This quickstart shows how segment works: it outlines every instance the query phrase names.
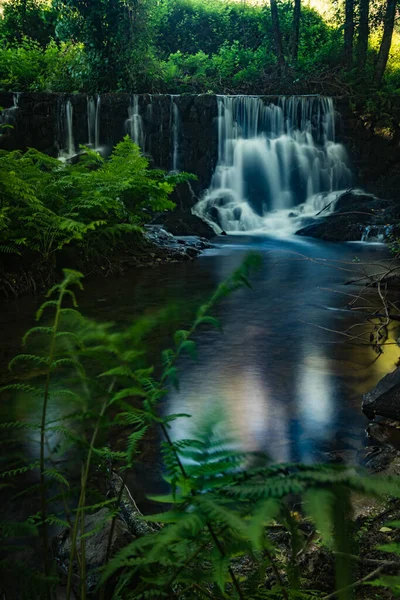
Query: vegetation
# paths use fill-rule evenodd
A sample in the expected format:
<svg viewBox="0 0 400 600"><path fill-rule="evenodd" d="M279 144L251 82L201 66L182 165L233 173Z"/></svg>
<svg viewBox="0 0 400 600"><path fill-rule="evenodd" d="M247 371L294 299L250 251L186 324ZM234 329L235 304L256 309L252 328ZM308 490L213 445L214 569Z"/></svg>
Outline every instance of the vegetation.
<svg viewBox="0 0 400 600"><path fill-rule="evenodd" d="M40 90L99 93L103 91L164 92L267 93L326 92L327 78L331 81L336 94L338 89L368 93L379 88L395 94L399 88L399 36L395 19L397 7L396 0L361 0L359 4L349 0L337 3L326 0L319 5L320 12L298 0L274 0L256 3L230 0L90 0L7 0L0 23L0 87L5 90Z"/></svg>
<svg viewBox="0 0 400 600"><path fill-rule="evenodd" d="M34 149L23 152L0 151L0 260L3 272L25 269L45 269L47 274L51 277L67 246L75 252L74 264L96 261L105 256L111 257L117 250L125 247L128 242L142 237L142 226L156 213L173 209L175 204L168 198L178 182L186 180L189 176L185 174L170 176L159 170L150 170L148 160L140 154L139 149L128 136L116 146L109 159L105 160L97 152L83 147L78 161L73 164L63 163Z"/></svg>
<svg viewBox="0 0 400 600"><path fill-rule="evenodd" d="M58 579L50 548L51 531L67 528L71 542L67 568L66 599L71 600L73 586L83 599L87 597L87 546L89 538L111 523L103 568L97 579L96 598L238 598L255 599L323 598L323 592L305 589L298 562L311 540L319 539L336 559L336 588L338 599L351 598L351 590L365 581L353 582L350 561L356 559L350 524L352 491L379 496L390 494L400 497L399 479L364 476L350 469L333 466L273 465L261 456L239 454L232 440L222 430L216 413L203 424L196 423L193 439L171 439L171 422L189 415L160 416L159 407L170 385L179 386L178 358L185 352L195 357L195 333L205 326L220 326L211 313L215 304L242 286L250 286L248 276L259 263L259 257L250 255L236 272L219 287L208 302L200 307L190 328L175 332L174 345L162 353L163 368L159 378L146 361L146 338L166 315L150 318L143 317L122 332L111 325L87 321L78 310L74 287L82 288L82 274L66 270L63 281L52 288L36 316L43 324L29 330L22 341L41 350L27 350L13 359L9 366L16 380L2 388L2 394L21 394L25 403L33 402L39 408L40 420L19 420L2 424L3 441L9 450L2 458L7 462L0 476L13 501L27 495L35 512L21 521L0 523L4 540L1 585L8 598L52 598ZM161 428L163 456L170 493L155 498L168 509L145 520L157 525L146 534L142 534L111 557L111 541L121 506L125 479L140 456L141 440L153 426ZM122 475L119 491L113 497L101 498L93 483L99 464ZM21 541L35 534L41 542L43 567L21 563ZM372 580L376 571L382 575L373 585L398 590L398 579L382 573L397 562L377 559L368 579ZM39 444L38 458L20 458L19 445L20 435ZM109 448L106 440L114 428L127 430L124 449ZM106 508L106 517L91 530L84 529L85 516ZM278 524L289 545L284 555L269 530ZM65 456L72 455L81 462L80 477L74 479ZM305 521L292 508L294 499L302 498L305 513L311 520L304 530ZM242 573L239 562L244 557L251 560L252 570ZM399 552L396 544L383 547L382 552ZM27 488L22 481L29 473L34 483Z"/></svg>

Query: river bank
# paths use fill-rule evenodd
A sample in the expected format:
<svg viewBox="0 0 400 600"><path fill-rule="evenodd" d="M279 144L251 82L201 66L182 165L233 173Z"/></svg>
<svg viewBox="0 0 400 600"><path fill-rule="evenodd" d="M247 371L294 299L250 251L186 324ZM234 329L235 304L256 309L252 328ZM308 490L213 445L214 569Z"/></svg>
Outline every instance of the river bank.
<svg viewBox="0 0 400 600"><path fill-rule="evenodd" d="M104 248L104 254L97 254L93 257L87 258L79 249L72 246L62 252L54 262L35 262L31 255L29 263L19 260L0 261L0 294L7 302L23 294L42 294L57 281L61 278L62 269L67 268L78 270L87 277L100 275L105 277L116 276L123 276L129 269L142 267L155 268L168 263L194 260L204 249L212 247L208 239L193 235L173 235L164 229L162 225L149 225L144 228L143 236L136 235L124 240L120 247L109 253Z"/></svg>

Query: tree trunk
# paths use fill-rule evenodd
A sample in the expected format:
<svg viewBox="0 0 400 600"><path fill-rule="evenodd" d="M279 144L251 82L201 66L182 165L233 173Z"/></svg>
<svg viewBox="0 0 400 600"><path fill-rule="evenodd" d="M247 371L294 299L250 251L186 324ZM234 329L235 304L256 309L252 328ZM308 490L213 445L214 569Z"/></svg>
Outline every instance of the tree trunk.
<svg viewBox="0 0 400 600"><path fill-rule="evenodd" d="M396 12L397 4L397 0L387 0L386 10L384 22L384 29L376 66L375 77L376 83L380 85L385 71L391 45Z"/></svg>
<svg viewBox="0 0 400 600"><path fill-rule="evenodd" d="M352 65L353 55L353 48L354 26L354 0L345 0L345 13L344 36L344 62L346 67L350 69Z"/></svg>
<svg viewBox="0 0 400 600"><path fill-rule="evenodd" d="M276 0L270 0L271 11L272 25L276 49L276 53L278 64L282 66L285 64L285 61L283 52L282 37L280 29L278 12Z"/></svg>
<svg viewBox="0 0 400 600"><path fill-rule="evenodd" d="M369 0L360 0L359 9L359 23L358 36L357 53L358 69L363 70L365 66L368 47L369 27Z"/></svg>
<svg viewBox="0 0 400 600"><path fill-rule="evenodd" d="M296 62L298 57L299 35L300 22L301 12L301 0L294 0L293 22L292 26L291 45L291 57L294 63Z"/></svg>

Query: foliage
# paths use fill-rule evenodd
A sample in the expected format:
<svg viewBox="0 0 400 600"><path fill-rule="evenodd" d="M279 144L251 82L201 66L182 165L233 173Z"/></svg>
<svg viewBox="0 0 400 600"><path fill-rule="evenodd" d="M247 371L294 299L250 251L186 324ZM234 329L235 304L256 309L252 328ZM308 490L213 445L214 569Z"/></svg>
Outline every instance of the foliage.
<svg viewBox="0 0 400 600"><path fill-rule="evenodd" d="M319 597L316 593L303 591L298 561L310 538L300 527L299 515L291 510L290 498L303 498L303 509L314 522L325 543L337 555L337 586L339 598L348 599L350 537L351 491L380 496L388 494L400 496L400 483L395 479L359 475L352 469L334 466L274 465L261 456L241 453L235 449L235 441L226 435L217 410L202 423L196 423L192 438L171 439L171 423L188 415L160 415L159 406L170 385L179 386L179 357L185 352L195 357L195 333L204 326L220 326L212 314L213 307L236 289L250 285L248 276L258 265L259 257L250 255L239 269L217 289L209 301L198 309L191 327L175 333L173 346L162 353L163 369L158 379L146 360L147 337L168 314L141 318L121 332L109 324L95 323L84 318L78 310L73 286L81 287L82 274L67 270L63 281L52 288L37 314L37 320L43 323L27 332L23 342L42 350L27 351L11 361L10 368L17 380L2 388L2 394L17 393L41 406L41 422L19 421L1 424L6 443L19 431L39 437L40 461L24 461L19 457L10 459L0 478L7 483L30 471L39 472L39 484L27 489L34 509L38 493L41 507L23 522L2 524L3 534L8 541L37 533L42 543L44 569L41 575L25 571L25 577L31 581L32 597L50 598L54 579L49 553L49 529L53 524L70 529L71 541L66 598L71 599L74 564L82 580L81 597L86 597L85 544L90 531L82 535L84 514L108 507L111 524L108 545L108 552L124 489L123 484L115 497L93 501L90 480L97 462L104 461L122 474L124 482L135 461L139 460L141 440L150 426L160 426L164 440L162 448L170 494L154 498L168 509L145 520L159 524L152 533L139 537L106 562L97 593L99 598L105 598L107 581L118 598L195 598L199 597L257 599L265 598L286 599ZM77 488L62 458L72 449L82 465L81 477ZM125 449L118 450L103 444L112 428L127 429ZM270 526L278 523L285 532L289 543L286 553L282 553L268 533ZM17 567L12 555L0 562L2 575ZM244 575L239 568L240 560L246 557L254 566ZM376 585L392 587L398 583L383 577ZM53 497L65 500L57 510ZM57 418L50 418L51 410L56 406Z"/></svg>
<svg viewBox="0 0 400 600"><path fill-rule="evenodd" d="M138 148L127 135L115 148L108 160L103 159L98 152L82 147L82 154L76 164L66 164L33 149L9 152L0 150L0 247L4 253L24 254L36 254L41 261L54 261L56 254L68 244L74 243L86 257L97 252L112 252L127 234L140 235L141 227L153 214L174 208L174 203L168 198L175 186L175 179L161 171L148 169L148 160L141 155Z"/></svg>
<svg viewBox="0 0 400 600"><path fill-rule="evenodd" d="M83 45L69 42L57 45L53 40L43 49L37 41L25 37L18 43L4 43L0 56L0 87L5 90L56 91L62 91L66 89L73 91L84 91L88 84L89 70L88 60Z"/></svg>
<svg viewBox="0 0 400 600"><path fill-rule="evenodd" d="M44 47L50 42L54 35L54 30L57 16L54 5L46 0L9 0L6 2L2 3L2 18L0 22L0 36L9 42L20 41L25 37L30 37Z"/></svg>
<svg viewBox="0 0 400 600"><path fill-rule="evenodd" d="M129 89L138 92L141 85L148 83L151 76L151 65L153 58L151 43L154 0L54 0L54 5L59 14L55 33L60 40L67 41L74 39L84 44L91 74L89 78L96 82L95 91Z"/></svg>
<svg viewBox="0 0 400 600"><path fill-rule="evenodd" d="M344 88L361 92L375 89L375 65L382 36L382 25L385 13L383 0L373 3L370 10L369 51L365 68L344 69L342 59L343 35L343 7L341 3L321 5L320 12L304 4L301 10L299 53L296 61L291 58L290 49L293 21L293 4L291 0L281 0L278 4L279 19L286 62L284 78L277 68L269 3L257 4L218 0L111 0L11 0L6 6L0 25L0 38L3 48L0 58L0 88L6 90L41 90L96 93L104 91L152 92L285 93L327 93L326 79L339 80L328 89L328 94ZM386 93L396 93L399 88L399 35L395 32L383 87ZM354 16L357 28L358 4Z"/></svg>

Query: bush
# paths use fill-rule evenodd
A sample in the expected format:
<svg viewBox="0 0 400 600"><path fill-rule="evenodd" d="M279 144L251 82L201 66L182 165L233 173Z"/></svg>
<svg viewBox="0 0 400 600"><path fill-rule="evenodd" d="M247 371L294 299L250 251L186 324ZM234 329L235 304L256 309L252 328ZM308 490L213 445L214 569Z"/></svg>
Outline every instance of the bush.
<svg viewBox="0 0 400 600"><path fill-rule="evenodd" d="M88 84L89 71L84 49L82 44L63 43L58 46L53 40L43 49L37 41L26 37L18 44L7 44L3 42L3 49L0 55L0 88L4 90L17 91L84 91Z"/></svg>
<svg viewBox="0 0 400 600"><path fill-rule="evenodd" d="M64 164L33 149L29 149L27 153L0 151L0 251L8 254L35 253L41 261L53 263L56 254L67 244L74 243L88 256L100 248L107 248L110 253L120 242L122 236L131 233L140 234L142 224L146 222L154 212L170 210L176 205L168 199L175 186L176 178L168 176L162 171L148 169L148 160L141 155L138 148L128 136L116 146L109 160L105 160L96 152L87 149L75 165Z"/></svg>

